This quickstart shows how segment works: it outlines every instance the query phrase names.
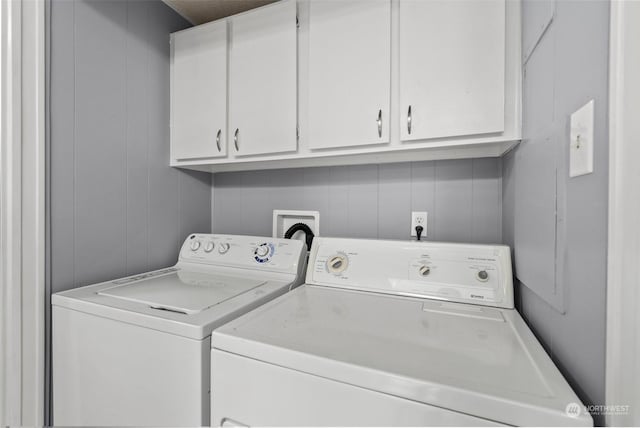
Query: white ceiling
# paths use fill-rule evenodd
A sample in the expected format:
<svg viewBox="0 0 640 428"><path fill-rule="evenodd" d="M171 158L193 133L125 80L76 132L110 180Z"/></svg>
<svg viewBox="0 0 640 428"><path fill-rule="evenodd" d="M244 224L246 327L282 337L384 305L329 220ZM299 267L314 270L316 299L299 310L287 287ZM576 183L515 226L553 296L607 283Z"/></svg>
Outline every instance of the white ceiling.
<svg viewBox="0 0 640 428"><path fill-rule="evenodd" d="M274 2L275 0L162 0L169 6L189 21L195 25L201 24L238 13Z"/></svg>

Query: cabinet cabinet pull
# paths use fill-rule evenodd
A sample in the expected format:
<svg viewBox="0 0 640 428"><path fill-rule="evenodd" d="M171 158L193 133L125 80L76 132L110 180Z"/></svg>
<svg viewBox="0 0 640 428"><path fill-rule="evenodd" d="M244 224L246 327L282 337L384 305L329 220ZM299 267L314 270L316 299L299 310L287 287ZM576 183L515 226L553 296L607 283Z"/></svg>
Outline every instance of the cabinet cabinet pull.
<svg viewBox="0 0 640 428"><path fill-rule="evenodd" d="M407 126L408 134L410 135L412 131L412 108L410 104L408 108L407 121Z"/></svg>
<svg viewBox="0 0 640 428"><path fill-rule="evenodd" d="M239 150L238 140L239 128L236 128L234 135L234 143L236 151L240 151Z"/></svg>
<svg viewBox="0 0 640 428"><path fill-rule="evenodd" d="M218 152L222 151L221 150L220 140L221 136L221 129L219 129L216 136L216 144Z"/></svg>
<svg viewBox="0 0 640 428"><path fill-rule="evenodd" d="M378 133L378 134L381 139L382 135L382 110L380 109L378 113L377 121Z"/></svg>

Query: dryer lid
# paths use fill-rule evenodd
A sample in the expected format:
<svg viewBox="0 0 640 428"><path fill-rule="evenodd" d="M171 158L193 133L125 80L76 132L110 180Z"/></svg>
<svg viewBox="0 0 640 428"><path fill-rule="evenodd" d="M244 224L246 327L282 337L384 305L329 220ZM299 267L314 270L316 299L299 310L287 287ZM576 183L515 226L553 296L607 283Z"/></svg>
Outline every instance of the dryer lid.
<svg viewBox="0 0 640 428"><path fill-rule="evenodd" d="M168 275L159 276L123 284L118 281L114 281L115 286L98 291L98 295L139 303L157 309L192 315L237 296L264 284L265 281L245 278L179 270Z"/></svg>
<svg viewBox="0 0 640 428"><path fill-rule="evenodd" d="M516 311L464 304L305 285L215 330L212 334L212 348L366 389L515 426L529 425L544 426L587 425L592 422L587 413L575 418L565 412L568 403L581 403Z"/></svg>

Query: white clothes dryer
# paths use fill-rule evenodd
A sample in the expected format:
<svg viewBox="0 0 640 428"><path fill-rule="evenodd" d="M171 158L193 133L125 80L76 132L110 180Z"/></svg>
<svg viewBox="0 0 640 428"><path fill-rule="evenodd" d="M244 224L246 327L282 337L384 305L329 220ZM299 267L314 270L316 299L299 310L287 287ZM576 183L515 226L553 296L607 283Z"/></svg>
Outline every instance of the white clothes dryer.
<svg viewBox="0 0 640 428"><path fill-rule="evenodd" d="M424 242L410 242L323 238L314 239L305 285L223 326L212 334L212 425L231 424L253 426L480 426L492 425L561 426L592 425L592 418L583 409L582 404L514 307L510 252L508 247Z"/></svg>

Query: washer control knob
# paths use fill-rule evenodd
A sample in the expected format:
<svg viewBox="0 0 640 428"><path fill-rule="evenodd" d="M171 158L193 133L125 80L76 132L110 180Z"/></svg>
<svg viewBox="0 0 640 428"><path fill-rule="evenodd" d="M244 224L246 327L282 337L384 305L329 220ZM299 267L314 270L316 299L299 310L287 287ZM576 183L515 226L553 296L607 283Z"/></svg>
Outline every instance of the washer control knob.
<svg viewBox="0 0 640 428"><path fill-rule="evenodd" d="M205 244L204 249L204 251L207 253L211 252L214 249L215 245L213 241L209 241Z"/></svg>
<svg viewBox="0 0 640 428"><path fill-rule="evenodd" d="M199 240L193 240L190 245L190 249L195 252L196 251L200 248L201 244Z"/></svg>
<svg viewBox="0 0 640 428"><path fill-rule="evenodd" d="M424 277L428 276L430 273L430 267L426 265L422 265L419 269L419 274Z"/></svg>
<svg viewBox="0 0 640 428"><path fill-rule="evenodd" d="M228 243L220 243L218 246L218 250L219 254L224 254L229 250L230 246Z"/></svg>
<svg viewBox="0 0 640 428"><path fill-rule="evenodd" d="M337 274L344 272L348 266L348 259L345 255L336 255L329 258L329 259L326 263L328 271L332 273Z"/></svg>
<svg viewBox="0 0 640 428"><path fill-rule="evenodd" d="M255 249L255 254L260 257L264 257L268 255L270 250L268 245L266 244L262 244Z"/></svg>
<svg viewBox="0 0 640 428"><path fill-rule="evenodd" d="M476 277L478 281L484 282L488 281L489 277L489 275L487 271L485 270L481 270L477 272Z"/></svg>

